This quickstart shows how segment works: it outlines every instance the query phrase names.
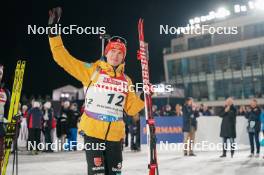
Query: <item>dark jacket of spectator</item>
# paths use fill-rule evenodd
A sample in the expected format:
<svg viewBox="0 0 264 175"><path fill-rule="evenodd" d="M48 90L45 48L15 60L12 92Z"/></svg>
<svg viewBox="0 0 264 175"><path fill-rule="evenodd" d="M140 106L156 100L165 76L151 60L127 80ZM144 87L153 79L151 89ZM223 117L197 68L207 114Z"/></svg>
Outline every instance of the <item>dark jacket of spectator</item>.
<svg viewBox="0 0 264 175"><path fill-rule="evenodd" d="M228 112L225 112L225 107L222 111L219 116L222 118L221 129L220 133L220 137L235 138L236 138L236 109L233 104L232 106L231 104L230 109Z"/></svg>
<svg viewBox="0 0 264 175"><path fill-rule="evenodd" d="M43 113L41 109L37 107L33 108L31 108L28 112L28 120L27 118L28 124L28 128L31 129L41 129L42 127L43 117Z"/></svg>
<svg viewBox="0 0 264 175"><path fill-rule="evenodd" d="M57 120L57 137L61 137L62 135L69 134L69 124L68 126L69 121L68 121L70 114L70 110L68 109L64 109L64 107L61 111L61 112Z"/></svg>
<svg viewBox="0 0 264 175"><path fill-rule="evenodd" d="M81 115L79 111L75 110L71 110L69 111L68 122L68 127L71 128L77 128L77 125L79 121Z"/></svg>
<svg viewBox="0 0 264 175"><path fill-rule="evenodd" d="M191 126L195 128L196 131L197 128L197 117L199 117L199 111L194 111L191 106L189 106L185 104L183 107L183 131L186 132L190 132Z"/></svg>
<svg viewBox="0 0 264 175"><path fill-rule="evenodd" d="M260 122L261 109L258 107L254 107L256 108L250 108L250 111L245 113L245 116L248 120L248 124L247 128L248 132L255 133L253 132L257 133L260 132L261 128L261 120ZM251 126L252 124L253 122L253 126Z"/></svg>
<svg viewBox="0 0 264 175"><path fill-rule="evenodd" d="M165 108L165 112L164 110L163 116L175 116L175 112L173 111L172 110L170 105L166 105Z"/></svg>
<svg viewBox="0 0 264 175"><path fill-rule="evenodd" d="M43 115L44 113L43 117L44 115L43 120L44 118L43 123L44 128L52 129L53 115L53 110L51 109L47 109L49 110L44 110ZM47 115L47 118L45 118L45 115Z"/></svg>
<svg viewBox="0 0 264 175"><path fill-rule="evenodd" d="M203 116L211 116L212 115L209 109L205 110L207 111L202 111Z"/></svg>

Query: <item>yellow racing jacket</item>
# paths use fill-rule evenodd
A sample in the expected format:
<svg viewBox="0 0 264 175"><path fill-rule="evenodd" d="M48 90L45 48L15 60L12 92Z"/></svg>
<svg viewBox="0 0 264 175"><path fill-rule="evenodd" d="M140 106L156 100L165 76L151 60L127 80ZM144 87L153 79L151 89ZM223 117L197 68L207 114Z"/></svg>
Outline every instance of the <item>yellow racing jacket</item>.
<svg viewBox="0 0 264 175"><path fill-rule="evenodd" d="M120 64L115 71L112 66L106 62L99 60L94 63L87 63L79 60L73 57L65 48L63 44L62 40L60 36L49 38L50 45L54 60L67 72L78 80L81 81L85 89L90 84L89 88L93 87L94 88L96 87L96 83L101 73L105 74L110 77L116 77L117 79L124 76L124 64ZM88 115L85 111L82 115L80 124L78 130L84 132L88 136L104 140L113 141L120 141L125 135L124 127L125 129L123 120L121 120L110 122L96 119ZM128 91L124 99L123 110L130 116L134 116L140 111L144 108L144 102L132 91ZM93 80L91 82L91 78L98 67L100 70ZM131 79L127 76L125 76L128 86L132 85Z"/></svg>

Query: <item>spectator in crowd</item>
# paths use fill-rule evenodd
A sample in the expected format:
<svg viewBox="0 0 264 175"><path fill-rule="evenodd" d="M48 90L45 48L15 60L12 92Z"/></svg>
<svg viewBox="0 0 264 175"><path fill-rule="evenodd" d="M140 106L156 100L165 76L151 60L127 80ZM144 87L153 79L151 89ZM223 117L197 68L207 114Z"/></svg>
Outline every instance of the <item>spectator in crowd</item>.
<svg viewBox="0 0 264 175"><path fill-rule="evenodd" d="M197 109L196 111L197 105L193 103L193 99L189 97L185 101L185 103L183 107L183 123L184 141L184 156L187 156L189 153L189 156L196 156L193 151L193 147L195 138L195 133L197 129L197 119L195 118L199 117L199 112Z"/></svg>
<svg viewBox="0 0 264 175"><path fill-rule="evenodd" d="M239 107L239 112L238 110L237 115L244 116L245 116L246 109L244 105L243 105Z"/></svg>
<svg viewBox="0 0 264 175"><path fill-rule="evenodd" d="M51 137L52 143L53 143L57 141L57 128L56 130L57 126L57 120L54 109L53 110L52 125L51 133Z"/></svg>
<svg viewBox="0 0 264 175"><path fill-rule="evenodd" d="M36 101L34 97L32 95L31 99L32 98L30 101L30 104L29 109L33 108L34 104L35 100Z"/></svg>
<svg viewBox="0 0 264 175"><path fill-rule="evenodd" d="M67 135L69 135L68 119L70 114L70 109L69 111L70 105L70 101L66 101L62 103L62 108L60 112L60 114L57 120L57 136L59 140L61 143L62 147L58 149L64 150L67 149L64 146L66 142Z"/></svg>
<svg viewBox="0 0 264 175"><path fill-rule="evenodd" d="M250 106L246 106L245 109L246 107L246 112L250 112L251 110Z"/></svg>
<svg viewBox="0 0 264 175"><path fill-rule="evenodd" d="M68 140L69 150L77 150L77 130L78 126L77 126L80 120L81 115L79 111L78 112L78 107L77 103L72 103L70 107L69 115L68 117L68 121L69 133L67 137Z"/></svg>
<svg viewBox="0 0 264 175"><path fill-rule="evenodd" d="M251 150L251 154L248 156L251 158L254 156L255 152L255 146L254 141L256 144L256 153L255 157L259 158L260 149L260 145L259 136L261 129L261 123L260 119L261 115L261 110L257 103L257 101L256 99L252 99L250 103L250 107L248 111L244 111L245 115L245 116L248 120L248 124L247 129L249 137L250 144Z"/></svg>
<svg viewBox="0 0 264 175"><path fill-rule="evenodd" d="M207 105L203 104L201 104L201 112L203 116L211 116L212 114Z"/></svg>
<svg viewBox="0 0 264 175"><path fill-rule="evenodd" d="M152 105L152 108L153 116L160 116L160 111L158 111L158 109L157 105Z"/></svg>
<svg viewBox="0 0 264 175"><path fill-rule="evenodd" d="M42 123L43 119L43 113L41 109L40 108L40 102L36 101L34 101L33 106L28 112L28 116L27 120L29 133L28 144L34 145L34 142L37 146L40 142L41 132ZM32 149L32 147L29 147L32 152L33 155L38 154L38 149Z"/></svg>
<svg viewBox="0 0 264 175"><path fill-rule="evenodd" d="M166 110L166 106L161 106L160 112L160 116L165 116Z"/></svg>
<svg viewBox="0 0 264 175"><path fill-rule="evenodd" d="M182 107L181 105L177 104L176 103L175 110L175 116L180 117L182 117L183 116Z"/></svg>
<svg viewBox="0 0 264 175"><path fill-rule="evenodd" d="M23 105L22 108L22 114L24 118L27 118L28 108L28 106L27 105Z"/></svg>
<svg viewBox="0 0 264 175"><path fill-rule="evenodd" d="M43 130L45 138L45 142L48 146L46 151L45 149L45 152L53 152L51 148L52 139L51 138L51 134L53 118L53 110L51 104L52 103L48 101L44 104L43 109L43 114L44 112L43 119Z"/></svg>
<svg viewBox="0 0 264 175"><path fill-rule="evenodd" d="M235 109L233 102L234 104L233 98L230 97L226 99L224 108L221 112L219 116L222 118L221 128L220 135L223 139L223 154L220 156L221 158L226 157L227 149L227 139L231 140L230 141L231 147L231 155L232 159L235 151L235 147L236 129L236 107Z"/></svg>
<svg viewBox="0 0 264 175"><path fill-rule="evenodd" d="M21 125L19 138L20 142L26 143L26 142L28 138L28 129L27 122L28 110L28 106L26 105L22 105L22 116L23 116L21 120L21 124L19 125Z"/></svg>
<svg viewBox="0 0 264 175"><path fill-rule="evenodd" d="M174 116L175 114L174 110L173 112L171 106L172 105L167 104L165 107L164 116Z"/></svg>

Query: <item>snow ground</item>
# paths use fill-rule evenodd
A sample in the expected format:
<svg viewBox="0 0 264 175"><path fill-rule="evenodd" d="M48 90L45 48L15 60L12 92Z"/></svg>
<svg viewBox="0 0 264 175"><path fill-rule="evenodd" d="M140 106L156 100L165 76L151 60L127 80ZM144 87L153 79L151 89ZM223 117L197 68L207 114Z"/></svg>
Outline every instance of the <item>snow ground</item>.
<svg viewBox="0 0 264 175"><path fill-rule="evenodd" d="M262 153L260 158L248 158L250 148L246 147L236 152L234 158L231 158L229 153L227 158L219 158L220 152L213 151L201 152L196 152L197 157L184 157L181 151L161 151L158 146L159 172L160 170L160 175L173 175L177 174L184 175L222 175L226 174L231 175L263 175L264 169L264 160L262 157L264 153L262 146ZM86 166L85 155L83 151L71 152L43 153L34 156L30 155L25 151L21 151L19 154L19 175L87 175ZM124 159L123 164L123 175L147 175L147 146L142 146L142 152L132 152L126 148L123 154ZM11 175L12 162L13 158L11 155L9 162L7 175Z"/></svg>

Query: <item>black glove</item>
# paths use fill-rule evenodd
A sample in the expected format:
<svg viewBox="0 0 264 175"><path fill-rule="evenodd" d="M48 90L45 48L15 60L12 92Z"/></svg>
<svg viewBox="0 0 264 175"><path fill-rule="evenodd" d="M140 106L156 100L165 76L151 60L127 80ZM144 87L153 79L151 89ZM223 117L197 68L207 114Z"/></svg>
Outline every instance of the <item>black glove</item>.
<svg viewBox="0 0 264 175"><path fill-rule="evenodd" d="M58 24L61 17L62 12L62 8L60 7L56 7L56 8L51 9L53 10L49 10L49 18L48 23L49 27L53 27L57 24ZM54 37L58 35L58 34L51 33L51 29L49 29L49 37Z"/></svg>

